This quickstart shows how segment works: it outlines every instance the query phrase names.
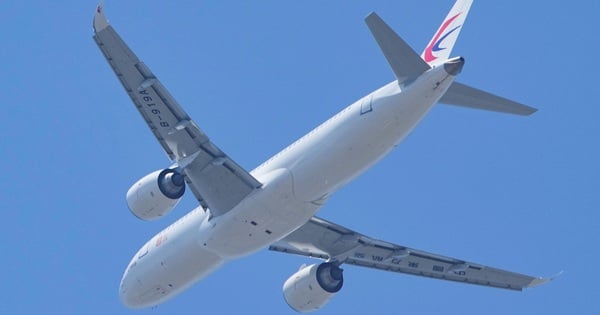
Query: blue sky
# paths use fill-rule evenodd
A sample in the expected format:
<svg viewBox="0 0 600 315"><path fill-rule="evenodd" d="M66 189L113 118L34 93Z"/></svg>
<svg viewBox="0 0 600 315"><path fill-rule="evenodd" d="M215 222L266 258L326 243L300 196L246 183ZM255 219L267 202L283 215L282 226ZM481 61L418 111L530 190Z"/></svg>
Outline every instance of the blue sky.
<svg viewBox="0 0 600 315"><path fill-rule="evenodd" d="M335 195L318 215L369 235L412 247L529 274L549 276L564 269L565 273L551 284L521 293L445 282L346 266L344 288L320 314L441 314L599 314L600 306L596 264L600 257L597 244L600 239L600 130L596 78L600 69L593 56L600 49L596 24L600 3L594 0L533 2L476 0L453 53L466 57L466 65L458 80L540 108L532 117L517 117L439 105L391 155ZM0 188L3 216L0 222L1 266L0 309L1 314L244 314L293 314L282 298L281 284L309 259L264 251L228 264L186 292L153 310L130 311L120 304L117 291L120 278L131 256L147 239L197 205L189 194L170 216L155 222L140 222L129 213L123 197L132 182L169 163L90 37L95 1L4 1L0 5L0 92L2 113L0 153L4 167ZM454 2L449 0L361 1L219 1L107 1L106 14L115 28L217 145L248 170L253 168L355 100L393 79L392 73L362 20L374 10L420 53Z"/></svg>

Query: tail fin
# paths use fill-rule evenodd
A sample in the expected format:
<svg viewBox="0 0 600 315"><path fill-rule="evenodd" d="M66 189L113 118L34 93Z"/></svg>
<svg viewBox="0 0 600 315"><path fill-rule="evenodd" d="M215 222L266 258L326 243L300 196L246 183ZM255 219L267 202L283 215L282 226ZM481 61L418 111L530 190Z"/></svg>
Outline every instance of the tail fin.
<svg viewBox="0 0 600 315"><path fill-rule="evenodd" d="M444 21L439 28L423 52L421 56L423 60L432 66L446 61L450 56L453 47L459 35L461 28L465 21L473 0L457 0Z"/></svg>

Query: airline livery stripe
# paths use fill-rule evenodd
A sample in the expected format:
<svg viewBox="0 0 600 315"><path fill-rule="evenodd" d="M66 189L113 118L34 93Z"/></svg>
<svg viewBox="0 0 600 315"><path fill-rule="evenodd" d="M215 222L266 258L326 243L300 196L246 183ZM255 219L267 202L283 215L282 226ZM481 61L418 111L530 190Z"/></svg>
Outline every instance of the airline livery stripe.
<svg viewBox="0 0 600 315"><path fill-rule="evenodd" d="M433 52L445 49L439 47L440 43L449 35L460 27L460 25L450 31L443 36L441 36L452 22L462 14L458 12L458 14L452 17L445 22L444 23L434 37L429 45L425 50L424 58L426 62L430 62L438 58L432 54Z"/></svg>

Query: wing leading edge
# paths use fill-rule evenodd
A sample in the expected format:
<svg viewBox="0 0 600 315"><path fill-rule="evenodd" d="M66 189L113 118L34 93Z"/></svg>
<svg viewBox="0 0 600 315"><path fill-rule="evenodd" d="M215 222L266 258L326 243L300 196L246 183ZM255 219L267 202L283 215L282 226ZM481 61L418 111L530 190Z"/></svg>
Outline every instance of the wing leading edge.
<svg viewBox="0 0 600 315"><path fill-rule="evenodd" d="M325 260L383 270L432 278L513 290L521 290L549 282L553 278L539 278L494 268L454 258L447 257L371 238L341 226L317 217L313 217L303 226L283 239L270 246L270 250L318 258Z"/></svg>
<svg viewBox="0 0 600 315"><path fill-rule="evenodd" d="M261 186L261 183L218 148L187 114L147 66L130 49L108 22L104 16L102 4L99 4L93 21L95 41L141 115L171 161L174 161L186 176L186 181L194 194L204 208L210 208L212 216L218 216L230 210L255 189Z"/></svg>

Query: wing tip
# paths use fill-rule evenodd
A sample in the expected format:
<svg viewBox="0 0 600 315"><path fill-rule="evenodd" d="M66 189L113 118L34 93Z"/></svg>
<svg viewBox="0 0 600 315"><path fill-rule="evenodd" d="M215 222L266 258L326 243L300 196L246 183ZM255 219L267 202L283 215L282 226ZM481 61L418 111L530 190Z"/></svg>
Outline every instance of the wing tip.
<svg viewBox="0 0 600 315"><path fill-rule="evenodd" d="M514 113L520 115L525 116L529 116L537 112L539 110L536 108L525 105L520 105L523 106L518 112L516 112Z"/></svg>
<svg viewBox="0 0 600 315"><path fill-rule="evenodd" d="M368 24L370 20L375 19L380 19L380 18L375 11L373 11L369 13L364 19L367 24Z"/></svg>
<svg viewBox="0 0 600 315"><path fill-rule="evenodd" d="M96 10L94 17L93 24L94 32L97 33L108 27L109 24L104 14L104 1L100 0L99 4L97 5Z"/></svg>
<svg viewBox="0 0 600 315"><path fill-rule="evenodd" d="M533 279L525 288L531 288L543 285L552 281L563 274L563 271L560 271L560 272L553 276L544 278L545 277L541 277Z"/></svg>

